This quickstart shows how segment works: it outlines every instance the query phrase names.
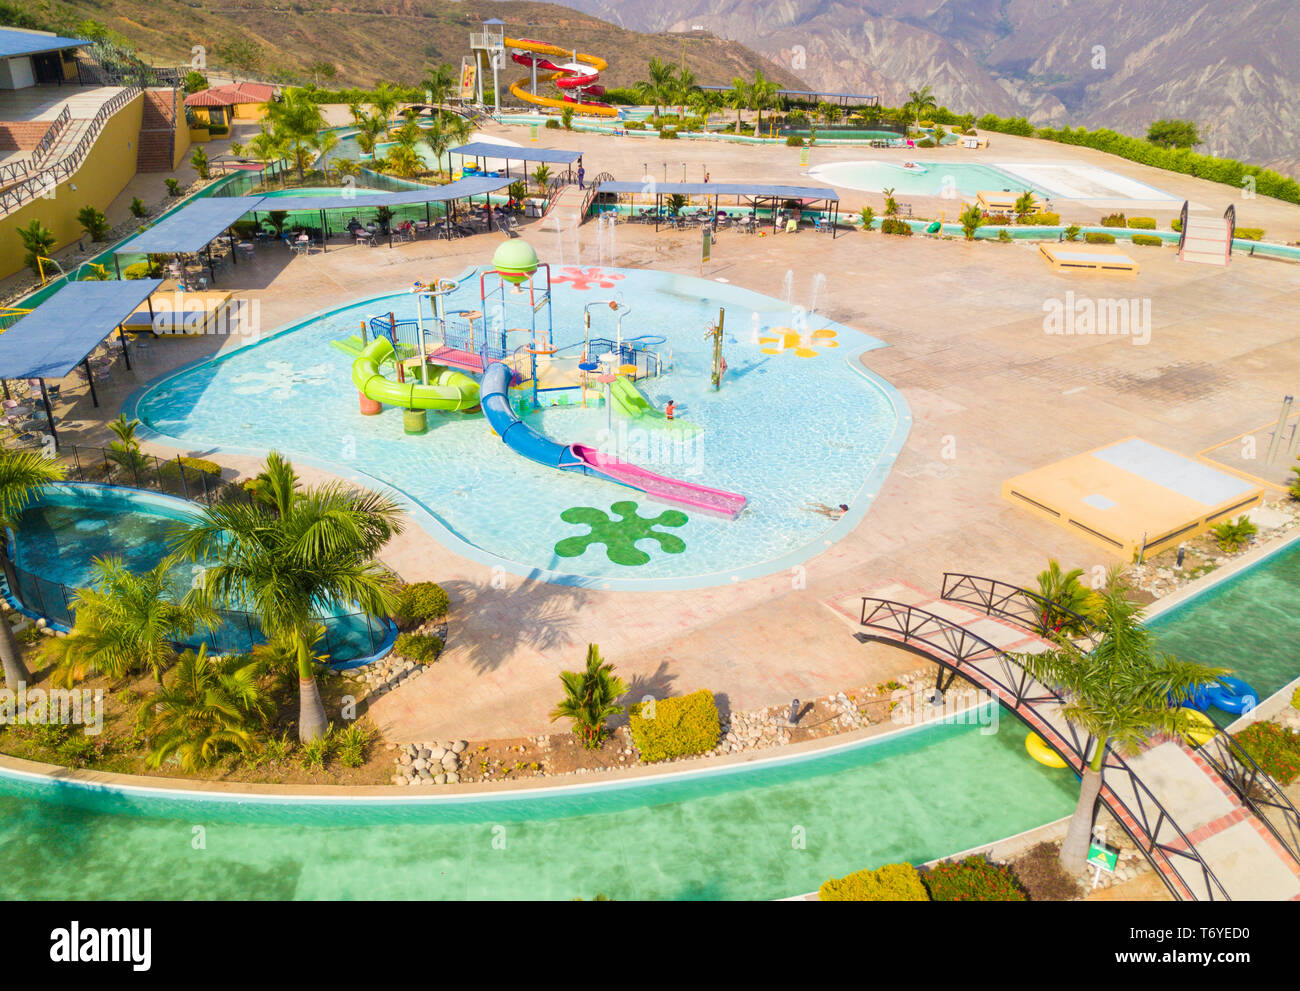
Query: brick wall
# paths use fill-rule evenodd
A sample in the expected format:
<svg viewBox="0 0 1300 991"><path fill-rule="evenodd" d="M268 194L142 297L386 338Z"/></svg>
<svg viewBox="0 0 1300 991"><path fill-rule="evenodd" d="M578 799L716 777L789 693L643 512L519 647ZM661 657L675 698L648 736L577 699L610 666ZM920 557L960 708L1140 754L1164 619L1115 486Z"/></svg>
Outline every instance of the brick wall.
<svg viewBox="0 0 1300 991"><path fill-rule="evenodd" d="M179 95L174 96L172 88L149 89L144 92L143 116L138 145L137 172L167 172L173 169L174 129L176 108L179 104Z"/></svg>

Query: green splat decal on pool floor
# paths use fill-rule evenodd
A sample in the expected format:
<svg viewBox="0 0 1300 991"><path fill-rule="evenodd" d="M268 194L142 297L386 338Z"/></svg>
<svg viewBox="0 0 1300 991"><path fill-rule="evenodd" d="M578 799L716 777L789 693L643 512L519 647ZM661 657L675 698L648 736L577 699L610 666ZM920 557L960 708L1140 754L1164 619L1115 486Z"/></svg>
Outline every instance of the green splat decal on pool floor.
<svg viewBox="0 0 1300 991"><path fill-rule="evenodd" d="M579 557L595 544L604 544L608 559L617 564L629 566L645 565L652 557L636 546L637 542L646 538L656 540L664 553L679 554L685 551L687 545L679 536L654 529L658 526L678 528L687 524L689 518L678 510L667 510L652 518L643 518L637 514L638 504L631 501L622 501L611 504L610 511L621 518L616 520L604 511L590 507L571 507L561 512L561 519L568 523L590 526L589 533L564 538L555 545L554 552L561 557Z"/></svg>

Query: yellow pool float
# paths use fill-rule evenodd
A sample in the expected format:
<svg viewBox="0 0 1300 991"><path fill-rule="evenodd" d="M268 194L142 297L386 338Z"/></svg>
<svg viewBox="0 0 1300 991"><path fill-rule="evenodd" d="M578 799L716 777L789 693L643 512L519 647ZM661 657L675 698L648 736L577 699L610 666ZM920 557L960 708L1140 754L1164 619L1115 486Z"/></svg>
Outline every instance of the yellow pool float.
<svg viewBox="0 0 1300 991"><path fill-rule="evenodd" d="M1219 731L1218 726L1205 714L1189 707L1181 707L1181 711L1188 715L1191 726L1182 735L1189 744L1195 747L1201 746L1213 739Z"/></svg>
<svg viewBox="0 0 1300 991"><path fill-rule="evenodd" d="M1031 730L1025 740L1025 747L1030 756L1039 763L1052 768L1064 768L1068 766L1065 760L1049 747L1042 737Z"/></svg>

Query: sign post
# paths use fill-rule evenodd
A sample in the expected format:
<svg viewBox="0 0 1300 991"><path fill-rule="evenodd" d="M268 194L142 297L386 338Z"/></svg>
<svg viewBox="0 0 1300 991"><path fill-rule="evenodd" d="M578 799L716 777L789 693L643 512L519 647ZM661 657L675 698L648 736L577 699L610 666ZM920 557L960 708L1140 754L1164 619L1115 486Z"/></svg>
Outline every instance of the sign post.
<svg viewBox="0 0 1300 991"><path fill-rule="evenodd" d="M1108 846L1103 842L1093 842L1090 846L1086 863L1094 868L1094 876L1092 886L1095 890L1099 882L1102 872L1114 874L1117 866L1118 858L1118 850Z"/></svg>
<svg viewBox="0 0 1300 991"><path fill-rule="evenodd" d="M706 225L702 232L700 272L702 276L704 264L710 261L711 253L712 233L709 225Z"/></svg>

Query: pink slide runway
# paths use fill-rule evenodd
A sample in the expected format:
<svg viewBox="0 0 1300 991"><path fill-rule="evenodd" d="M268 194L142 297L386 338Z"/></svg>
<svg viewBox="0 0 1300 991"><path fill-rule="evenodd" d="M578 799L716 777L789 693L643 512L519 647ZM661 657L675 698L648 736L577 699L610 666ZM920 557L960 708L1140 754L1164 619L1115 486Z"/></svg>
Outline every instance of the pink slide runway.
<svg viewBox="0 0 1300 991"><path fill-rule="evenodd" d="M733 518L744 509L748 499L742 495L666 477L584 445L574 444L571 449L589 468L592 473L605 476L611 480L642 491L656 500L684 505L693 509Z"/></svg>

